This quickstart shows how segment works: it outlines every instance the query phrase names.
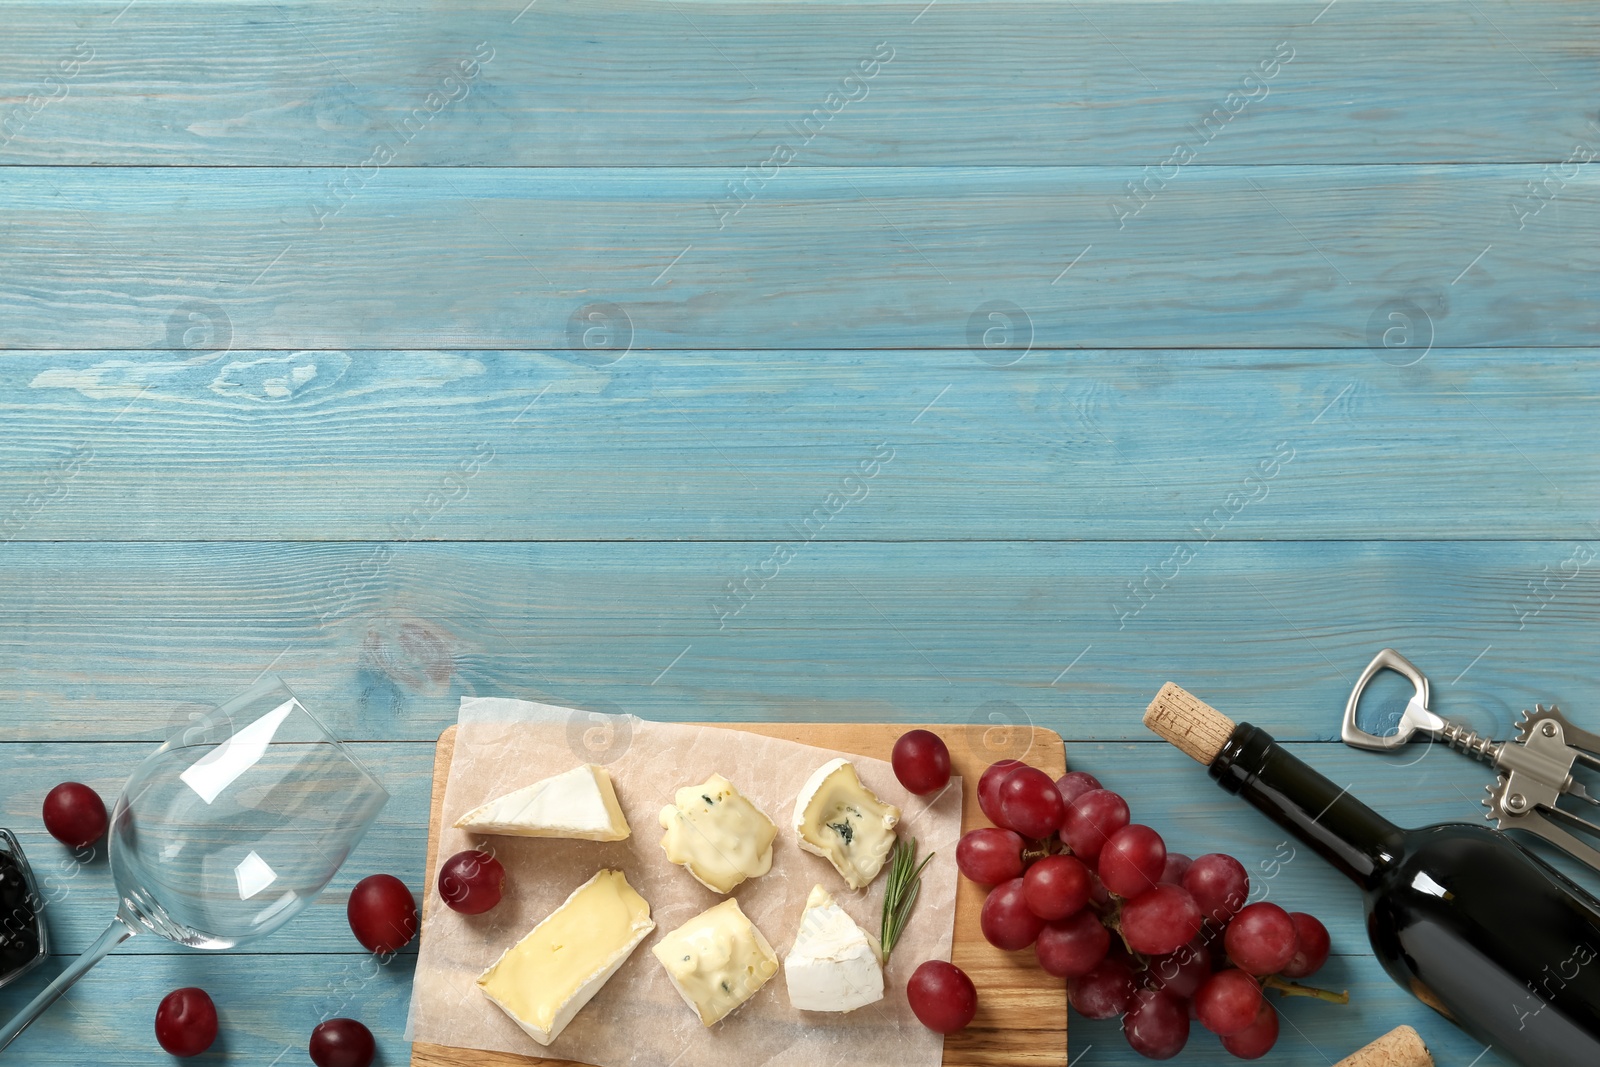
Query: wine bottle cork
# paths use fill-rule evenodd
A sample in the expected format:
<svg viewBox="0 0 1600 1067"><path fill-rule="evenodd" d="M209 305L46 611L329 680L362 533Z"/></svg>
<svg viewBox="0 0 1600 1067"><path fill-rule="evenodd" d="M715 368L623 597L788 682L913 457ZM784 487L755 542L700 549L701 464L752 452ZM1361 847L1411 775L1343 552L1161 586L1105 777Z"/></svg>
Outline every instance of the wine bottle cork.
<svg viewBox="0 0 1600 1067"><path fill-rule="evenodd" d="M1334 1067L1434 1067L1434 1060L1416 1030L1409 1026L1400 1026L1337 1063Z"/></svg>
<svg viewBox="0 0 1600 1067"><path fill-rule="evenodd" d="M1168 682L1160 690L1146 711L1142 722L1150 729L1203 765L1211 764L1223 748L1236 726L1233 721L1176 684Z"/></svg>

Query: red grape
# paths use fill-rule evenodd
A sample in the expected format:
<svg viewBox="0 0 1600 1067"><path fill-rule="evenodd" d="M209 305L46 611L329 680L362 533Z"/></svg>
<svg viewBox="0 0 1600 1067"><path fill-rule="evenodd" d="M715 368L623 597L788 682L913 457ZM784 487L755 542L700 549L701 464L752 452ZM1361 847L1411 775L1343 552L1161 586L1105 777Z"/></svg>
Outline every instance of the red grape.
<svg viewBox="0 0 1600 1067"><path fill-rule="evenodd" d="M1196 992L1194 999L1198 1019L1207 1029L1224 1037L1238 1033L1251 1025L1265 1000L1255 979L1241 970L1231 968L1217 972L1204 982Z"/></svg>
<svg viewBox="0 0 1600 1067"><path fill-rule="evenodd" d="M438 880L438 887L441 898L455 911L465 914L479 914L494 908L502 898L506 877L503 865L492 855L478 850L467 850L451 856L441 868Z"/></svg>
<svg viewBox="0 0 1600 1067"><path fill-rule="evenodd" d="M1091 872L1090 893L1090 903L1104 909L1110 905L1110 896L1098 875Z"/></svg>
<svg viewBox="0 0 1600 1067"><path fill-rule="evenodd" d="M1227 923L1246 903L1249 891L1249 879L1244 867L1234 858L1224 854L1214 853L1197 857L1183 877L1183 885L1194 897L1204 916L1211 921L1220 925Z"/></svg>
<svg viewBox="0 0 1600 1067"><path fill-rule="evenodd" d="M1255 1059L1265 1055L1274 1045L1280 1032L1277 1012L1269 1002L1263 1001L1254 1021L1244 1030L1221 1039L1223 1047L1232 1055L1241 1059Z"/></svg>
<svg viewBox="0 0 1600 1067"><path fill-rule="evenodd" d="M1091 892L1090 873L1081 861L1069 855L1053 855L1042 858L1030 866L1023 877L1023 893L1029 909L1046 921L1063 919L1080 911L1086 906Z"/></svg>
<svg viewBox="0 0 1600 1067"><path fill-rule="evenodd" d="M309 1044L309 1055L316 1067L369 1067L377 1053L373 1035L364 1024L350 1018L334 1018L321 1023L313 1029Z"/></svg>
<svg viewBox="0 0 1600 1067"><path fill-rule="evenodd" d="M1212 974L1212 956L1204 942L1197 938L1173 952L1150 958L1147 970L1147 983L1153 988L1164 990L1182 998L1192 997L1198 989Z"/></svg>
<svg viewBox="0 0 1600 1067"><path fill-rule="evenodd" d="M992 764L984 771L979 780L978 793L980 809L989 820L997 825L1004 826L1000 814L999 789L1011 772L1026 765L1016 759L1003 759Z"/></svg>
<svg viewBox="0 0 1600 1067"><path fill-rule="evenodd" d="M1086 974L1106 958L1110 945L1110 933L1092 911L1083 910L1066 919L1046 923L1039 933L1035 946L1035 953L1042 969L1055 978L1073 978Z"/></svg>
<svg viewBox="0 0 1600 1067"><path fill-rule="evenodd" d="M1030 910L1026 901L1023 878L1014 878L990 890L980 911L980 926L984 936L991 944L1004 950L1015 951L1033 944L1044 924L1043 920Z"/></svg>
<svg viewBox="0 0 1600 1067"><path fill-rule="evenodd" d="M1100 782L1092 775L1086 772L1078 771L1070 771L1056 781L1056 787L1062 798L1064 804L1069 804L1082 794L1091 790L1103 788Z"/></svg>
<svg viewBox="0 0 1600 1067"><path fill-rule="evenodd" d="M957 847L956 859L959 870L970 880L983 885L995 885L1023 875L1022 851L1026 842L1014 831L993 827L973 829L962 836Z"/></svg>
<svg viewBox="0 0 1600 1067"><path fill-rule="evenodd" d="M1079 796L1066 808L1061 825L1061 837L1084 863L1094 863L1110 836L1130 822L1128 804L1117 794L1106 789L1090 790Z"/></svg>
<svg viewBox="0 0 1600 1067"><path fill-rule="evenodd" d="M194 987L185 987L173 991L161 1000L155 1015L154 1026L157 1041L165 1051L174 1056L187 1057L198 1055L210 1048L218 1035L218 1016L214 1002L204 990Z"/></svg>
<svg viewBox="0 0 1600 1067"><path fill-rule="evenodd" d="M411 941L417 931L418 921L415 899L404 883L391 875L377 874L363 879L352 890L347 906L347 917L352 931L360 943L371 952L393 953Z"/></svg>
<svg viewBox="0 0 1600 1067"><path fill-rule="evenodd" d="M948 748L942 739L929 730L917 729L906 733L897 740L892 752L892 767L897 778L908 791L920 795L937 792L947 785L951 776L951 763Z"/></svg>
<svg viewBox="0 0 1600 1067"><path fill-rule="evenodd" d="M1161 1060L1172 1058L1182 1050L1188 1039L1190 1023L1184 1001L1172 994L1151 990L1140 990L1134 994L1131 1006L1122 1021L1124 1034L1131 1048L1146 1058Z"/></svg>
<svg viewBox="0 0 1600 1067"><path fill-rule="evenodd" d="M1165 867L1167 853L1164 841L1152 828L1139 824L1131 824L1123 827L1110 836L1100 854L1097 869L1103 883L1109 891L1125 898L1136 897L1157 884Z"/></svg>
<svg viewBox="0 0 1600 1067"><path fill-rule="evenodd" d="M1055 834L1061 825L1064 805L1053 781L1043 772L1031 767L1020 767L1008 774L998 790L1000 811L1004 825L1029 838L1042 838Z"/></svg>
<svg viewBox="0 0 1600 1067"><path fill-rule="evenodd" d="M1125 960L1115 955L1109 955L1086 974L1067 980L1071 1006L1086 1018L1097 1020L1110 1019L1127 1011L1135 990L1135 979L1131 968Z"/></svg>
<svg viewBox="0 0 1600 1067"><path fill-rule="evenodd" d="M1320 969L1327 959L1331 950L1331 940L1328 930L1318 919L1306 913L1289 913L1297 934L1297 949L1290 962L1283 967L1280 973L1285 977L1295 979L1308 977Z"/></svg>
<svg viewBox="0 0 1600 1067"><path fill-rule="evenodd" d="M1194 861L1186 854L1168 852L1159 881L1182 886L1183 877Z"/></svg>
<svg viewBox="0 0 1600 1067"><path fill-rule="evenodd" d="M1159 955L1173 952L1190 941L1200 932L1202 921L1199 909L1188 892L1180 887L1167 884L1158 885L1124 904L1121 913L1121 930L1128 947L1134 951L1150 955Z"/></svg>
<svg viewBox="0 0 1600 1067"><path fill-rule="evenodd" d="M955 965L939 960L928 960L917 967L907 984L907 1000L915 1015L929 1029L942 1034L948 1034L961 1030L971 1022L977 1010L977 992L970 978Z"/></svg>
<svg viewBox="0 0 1600 1067"><path fill-rule="evenodd" d="M107 810L100 796L89 786L75 782L64 782L54 787L47 795L43 804L43 822L48 832L64 845L76 849L87 847L104 835L108 826Z"/></svg>
<svg viewBox="0 0 1600 1067"><path fill-rule="evenodd" d="M1278 973L1291 961L1297 949L1298 938L1295 923L1284 909L1269 902L1257 902L1242 909L1231 921L1225 931L1224 942L1228 957L1241 969L1252 975L1260 976Z"/></svg>

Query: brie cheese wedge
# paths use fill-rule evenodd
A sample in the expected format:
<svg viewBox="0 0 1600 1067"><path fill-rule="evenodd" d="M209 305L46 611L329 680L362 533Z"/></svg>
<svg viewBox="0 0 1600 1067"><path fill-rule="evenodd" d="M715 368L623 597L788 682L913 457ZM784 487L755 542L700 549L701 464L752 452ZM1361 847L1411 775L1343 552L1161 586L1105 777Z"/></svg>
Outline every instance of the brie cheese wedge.
<svg viewBox="0 0 1600 1067"><path fill-rule="evenodd" d="M538 1043L548 1046L597 993L655 927L648 903L632 888L621 871L602 870L568 896L565 902L510 948L476 980L479 989Z"/></svg>
<svg viewBox="0 0 1600 1067"><path fill-rule="evenodd" d="M884 998L884 980L878 939L862 930L819 884L810 892L794 945L783 962L790 1000L795 1009L811 1011L848 1012Z"/></svg>
<svg viewBox="0 0 1600 1067"><path fill-rule="evenodd" d="M868 886L881 870L893 845L900 812L896 806L886 804L862 784L852 763L836 758L821 766L804 785L795 804L794 826L802 849L829 860L853 890Z"/></svg>
<svg viewBox="0 0 1600 1067"><path fill-rule="evenodd" d="M548 838L573 838L606 842L626 839L631 832L617 799L608 771L597 765L585 764L501 796L468 812L454 823L455 827L482 834Z"/></svg>
<svg viewBox="0 0 1600 1067"><path fill-rule="evenodd" d="M779 962L769 942L742 911L737 900L730 898L696 916L661 939L651 950L667 971L676 990L707 1028L717 1023L753 997L778 970Z"/></svg>
<svg viewBox="0 0 1600 1067"><path fill-rule="evenodd" d="M684 866L697 881L716 892L727 894L745 879L766 874L771 866L773 842L778 832L774 823L720 774L713 774L704 784L686 786L675 791L675 804L662 808L659 821L665 832L661 844L669 861Z"/></svg>

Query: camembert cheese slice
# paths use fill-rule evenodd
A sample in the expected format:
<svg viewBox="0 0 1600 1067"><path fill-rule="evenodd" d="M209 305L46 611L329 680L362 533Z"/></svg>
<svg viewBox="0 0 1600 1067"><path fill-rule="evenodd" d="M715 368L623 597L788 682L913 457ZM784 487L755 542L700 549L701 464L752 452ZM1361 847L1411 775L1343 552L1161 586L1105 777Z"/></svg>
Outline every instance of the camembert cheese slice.
<svg viewBox="0 0 1600 1067"><path fill-rule="evenodd" d="M753 997L778 970L779 962L770 944L740 908L738 901L731 897L696 916L661 939L651 950L666 969L677 991L707 1028L717 1023Z"/></svg>
<svg viewBox="0 0 1600 1067"><path fill-rule="evenodd" d="M881 870L895 842L895 829L901 813L897 807L884 803L862 784L852 762L836 758L821 766L804 785L795 804L794 826L802 849L829 860L853 890L868 886Z"/></svg>
<svg viewBox="0 0 1600 1067"><path fill-rule="evenodd" d="M684 866L693 877L714 892L727 893L748 878L764 875L771 867L773 841L778 833L774 823L720 774L714 774L703 784L686 786L675 791L675 803L662 809L659 821L665 832L661 844L669 861Z"/></svg>
<svg viewBox="0 0 1600 1067"><path fill-rule="evenodd" d="M496 798L465 814L454 823L455 827L482 834L551 838L573 838L598 841L620 841L630 836L630 828L618 803L609 773L598 765L585 764Z"/></svg>
<svg viewBox="0 0 1600 1067"><path fill-rule="evenodd" d="M548 1046L597 993L655 927L648 903L633 889L621 871L602 869L504 954L476 980L481 991L539 1044Z"/></svg>
<svg viewBox="0 0 1600 1067"><path fill-rule="evenodd" d="M884 984L879 940L861 929L820 884L810 892L794 945L783 961L790 1001L795 1009L811 1011L848 1012L884 998Z"/></svg>

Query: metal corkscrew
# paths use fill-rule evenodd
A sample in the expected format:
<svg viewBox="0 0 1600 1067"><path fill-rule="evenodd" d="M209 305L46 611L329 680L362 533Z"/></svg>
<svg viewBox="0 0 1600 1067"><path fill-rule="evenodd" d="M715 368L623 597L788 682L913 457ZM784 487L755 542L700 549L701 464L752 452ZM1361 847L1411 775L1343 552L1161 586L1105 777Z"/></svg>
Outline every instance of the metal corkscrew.
<svg viewBox="0 0 1600 1067"><path fill-rule="evenodd" d="M1429 708L1429 679L1394 649L1384 648L1371 661L1356 682L1345 709L1341 731L1342 742L1353 747L1380 752L1394 751L1408 742L1419 731L1493 767L1498 771L1496 784L1486 787L1487 816L1500 830L1521 829L1538 836L1599 871L1600 851L1572 834L1566 826L1600 838L1600 827L1559 807L1557 801L1564 794L1600 807L1600 802L1573 778L1572 771L1577 762L1600 771L1600 736L1576 727L1555 706L1523 711L1515 740L1499 741L1486 738L1466 726L1443 718ZM1394 734L1380 737L1359 728L1356 711L1362 694L1374 676L1385 668L1406 677L1415 687Z"/></svg>

